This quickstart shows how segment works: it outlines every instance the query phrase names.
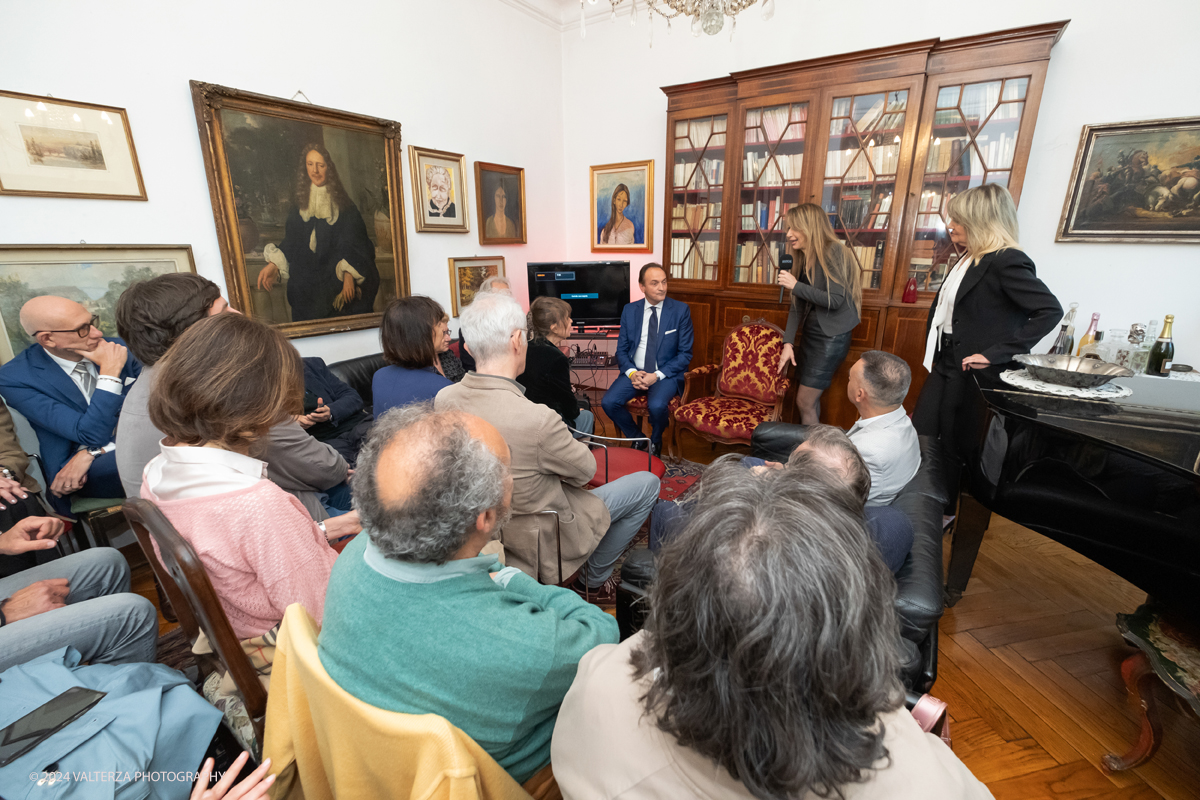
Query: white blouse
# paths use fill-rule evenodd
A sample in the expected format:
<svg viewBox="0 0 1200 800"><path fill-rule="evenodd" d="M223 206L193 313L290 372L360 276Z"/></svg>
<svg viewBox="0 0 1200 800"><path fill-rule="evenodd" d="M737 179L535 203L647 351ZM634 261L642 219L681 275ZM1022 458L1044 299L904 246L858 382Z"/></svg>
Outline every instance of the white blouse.
<svg viewBox="0 0 1200 800"><path fill-rule="evenodd" d="M175 500L209 496L247 488L267 478L267 464L260 460L221 448L194 446L169 446L160 443L161 454L149 462L144 470L143 484L159 500Z"/></svg>
<svg viewBox="0 0 1200 800"><path fill-rule="evenodd" d="M964 255L951 271L943 283L928 335L923 365L928 371L932 371L933 361L942 332L948 334L953 332L952 319L955 300L965 273L972 262L970 255Z"/></svg>

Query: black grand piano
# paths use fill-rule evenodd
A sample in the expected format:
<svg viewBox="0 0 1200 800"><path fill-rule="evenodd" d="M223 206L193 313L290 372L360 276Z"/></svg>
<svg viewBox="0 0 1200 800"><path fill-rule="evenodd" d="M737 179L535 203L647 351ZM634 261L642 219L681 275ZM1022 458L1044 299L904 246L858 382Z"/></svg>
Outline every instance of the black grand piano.
<svg viewBox="0 0 1200 800"><path fill-rule="evenodd" d="M1119 400L1084 400L1035 393L1004 385L994 389L981 386L978 401L982 404L977 449L965 458L964 490L960 502L947 578L946 601L953 606L966 586L992 511L1068 546L1138 586L1156 600L1193 619L1200 619L1200 383L1140 377L1113 381L1133 388L1133 395Z"/></svg>

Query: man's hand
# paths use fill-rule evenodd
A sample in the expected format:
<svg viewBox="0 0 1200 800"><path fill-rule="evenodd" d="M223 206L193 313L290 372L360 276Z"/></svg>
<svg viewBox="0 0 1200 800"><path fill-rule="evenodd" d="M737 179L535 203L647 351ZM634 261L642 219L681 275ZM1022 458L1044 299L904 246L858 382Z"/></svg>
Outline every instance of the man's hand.
<svg viewBox="0 0 1200 800"><path fill-rule="evenodd" d="M332 416L330 407L323 403L323 398L318 397L317 406L315 410L307 415L312 423L316 423L328 421Z"/></svg>
<svg viewBox="0 0 1200 800"><path fill-rule="evenodd" d="M649 385L646 381L648 374L647 373L638 369L630 379L634 387L639 390L645 390L649 388Z"/></svg>
<svg viewBox="0 0 1200 800"><path fill-rule="evenodd" d="M119 377L127 362L127 348L115 342L102 340L92 352L80 352L81 356L97 364L99 370L99 374L114 377Z"/></svg>
<svg viewBox="0 0 1200 800"><path fill-rule="evenodd" d="M275 284L279 276L279 269L277 265L272 262L266 265L258 274L257 282L258 288L264 291L270 291Z"/></svg>
<svg viewBox="0 0 1200 800"><path fill-rule="evenodd" d="M361 290L355 283L354 276L348 272L343 275L343 290L334 298L333 303L334 309L339 311L345 306L361 295Z"/></svg>
<svg viewBox="0 0 1200 800"><path fill-rule="evenodd" d="M50 487L50 491L60 497L70 494L80 489L87 481L87 474L94 459L86 450L80 450L60 469Z"/></svg>
<svg viewBox="0 0 1200 800"><path fill-rule="evenodd" d="M307 429L311 427L314 423L309 415L293 415L293 419L304 428Z"/></svg>
<svg viewBox="0 0 1200 800"><path fill-rule="evenodd" d="M784 344L781 353L778 368L779 374L783 374L789 363L794 367L796 364L794 353L794 349L792 344Z"/></svg>
<svg viewBox="0 0 1200 800"><path fill-rule="evenodd" d="M780 470L784 469L784 465L782 463L768 460L762 465L751 467L751 473L755 475L761 475L773 470Z"/></svg>
<svg viewBox="0 0 1200 800"><path fill-rule="evenodd" d="M31 516L18 521L12 528L0 535L0 555L18 555L30 551L52 549L65 529L64 523L57 518Z"/></svg>
<svg viewBox="0 0 1200 800"><path fill-rule="evenodd" d="M64 578L40 581L19 590L0 606L7 623L29 618L48 611L65 606L65 601L69 591L68 579Z"/></svg>
<svg viewBox="0 0 1200 800"><path fill-rule="evenodd" d="M19 481L6 478L0 477L0 497L7 503L14 504L28 496ZM0 510L3 510L6 506L0 505Z"/></svg>
<svg viewBox="0 0 1200 800"><path fill-rule="evenodd" d="M357 534L363 529L357 511L351 511L346 514L324 520L326 531L326 539L331 542L344 537Z"/></svg>
<svg viewBox="0 0 1200 800"><path fill-rule="evenodd" d="M658 377L656 373L650 372L642 372L642 385L640 389L647 390L658 381Z"/></svg>

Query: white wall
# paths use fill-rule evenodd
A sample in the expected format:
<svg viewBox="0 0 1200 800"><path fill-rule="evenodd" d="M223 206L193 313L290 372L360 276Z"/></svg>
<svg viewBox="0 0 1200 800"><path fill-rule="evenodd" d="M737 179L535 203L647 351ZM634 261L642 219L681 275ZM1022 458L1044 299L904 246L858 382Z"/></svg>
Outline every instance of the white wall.
<svg viewBox="0 0 1200 800"><path fill-rule="evenodd" d="M1071 22L1052 54L1020 205L1021 239L1043 278L1064 304L1079 301L1083 327L1093 311L1099 311L1104 330L1175 313L1176 360L1200 367L1200 244L1054 243L1082 125L1200 115L1194 51L1185 47L1143 45L1146 30L1200 30L1200 1L1161 0L1141 13L1114 2L1081 3L1074 0L1011 0L995 3L865 0L851 4L819 0L777 0L774 20L763 23L756 8L743 13L731 44L727 33L693 39L686 26L677 24L669 37L664 22L656 22L651 50L644 13L632 29L625 9L613 25L606 20L587 23L586 38L580 39L576 12L563 15L575 26L563 36L567 258L588 257L588 165L651 158L656 159L656 261L662 258L661 210L664 199L666 97L658 87L720 77L735 71L936 37L951 38L1070 18ZM652 258L634 258L635 267Z"/></svg>
<svg viewBox="0 0 1200 800"><path fill-rule="evenodd" d="M563 247L563 198L561 33L496 0L455 0L439 3L390 0L386 3L334 4L312 0L94 3L78 0L56 0L50 19L43 3L4 3L5 48L0 48L0 88L126 108L148 194L148 202L0 197L0 243L187 243L193 246L199 274L225 285L188 82L190 78L289 99L300 88L314 104L400 121L402 127L404 193L413 292L432 296L450 310L448 256L502 255L520 293L524 292L525 261L557 259ZM470 234L415 233L407 155L408 143L466 154L471 227ZM473 162L479 160L525 167L529 245L481 248L474 205ZM379 351L377 329L294 340L301 353L336 360Z"/></svg>

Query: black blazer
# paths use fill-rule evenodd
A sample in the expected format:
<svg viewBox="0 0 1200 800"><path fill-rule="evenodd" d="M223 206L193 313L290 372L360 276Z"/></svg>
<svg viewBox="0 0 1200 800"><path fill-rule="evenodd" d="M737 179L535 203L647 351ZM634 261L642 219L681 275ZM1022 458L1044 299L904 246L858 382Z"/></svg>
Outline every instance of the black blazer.
<svg viewBox="0 0 1200 800"><path fill-rule="evenodd" d="M525 371L517 377L517 382L525 388L527 400L547 406L557 412L568 425L573 424L579 413L578 405L571 387L570 363L566 355L556 346L544 339L535 339L528 344Z"/></svg>
<svg viewBox="0 0 1200 800"><path fill-rule="evenodd" d="M951 317L954 362L978 353L987 358L993 367L1008 365L1014 355L1028 353L1037 342L1056 327L1063 315L1063 309L1057 299L1037 277L1034 264L1024 252L1010 248L988 254L968 269L959 286ZM940 290L929 310L926 329L927 337L941 294Z"/></svg>

